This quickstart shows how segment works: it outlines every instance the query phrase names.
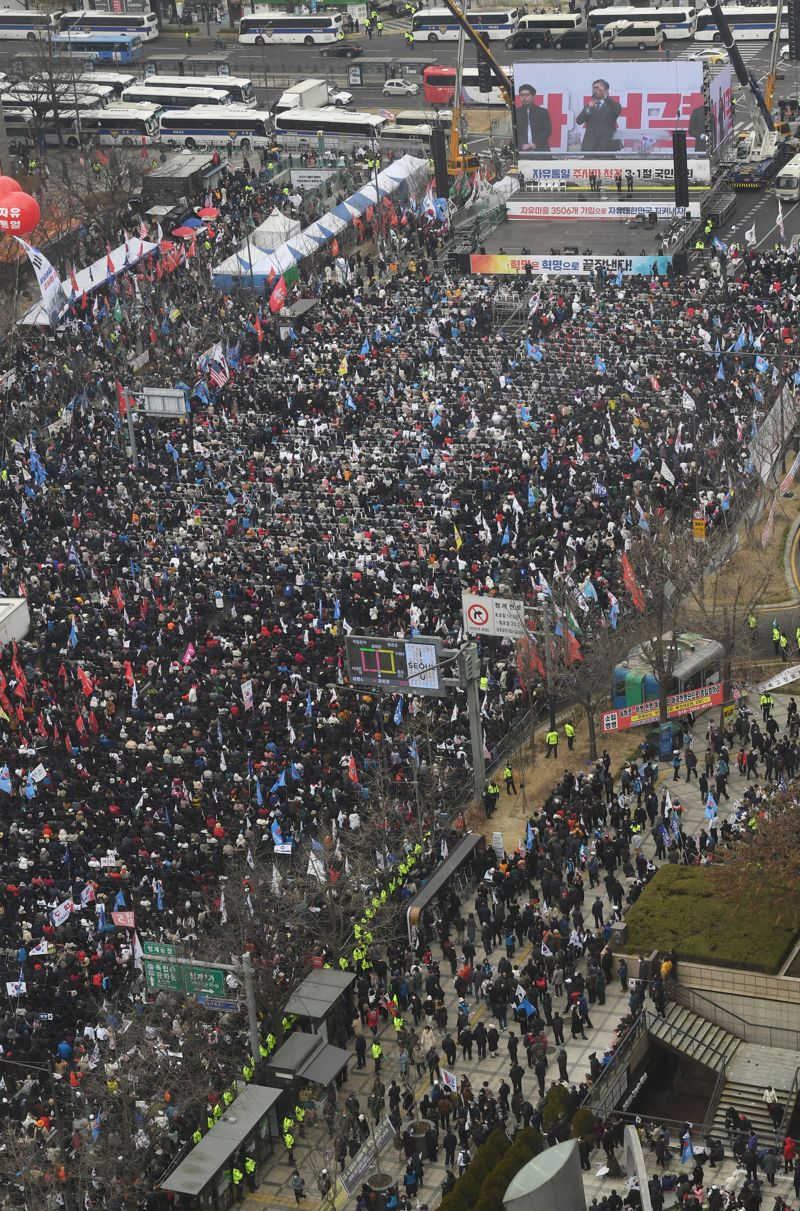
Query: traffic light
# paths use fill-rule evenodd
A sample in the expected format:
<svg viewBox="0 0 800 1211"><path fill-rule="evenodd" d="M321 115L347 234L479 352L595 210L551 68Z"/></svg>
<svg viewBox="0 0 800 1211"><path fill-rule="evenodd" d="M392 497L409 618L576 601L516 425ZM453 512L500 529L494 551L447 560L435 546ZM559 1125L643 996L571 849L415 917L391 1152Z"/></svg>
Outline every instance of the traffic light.
<svg viewBox="0 0 800 1211"><path fill-rule="evenodd" d="M493 84L492 81L492 70L489 62L485 58L481 57L478 61L478 72L479 92L484 94L492 91ZM800 0L796 1L800 4Z"/></svg>
<svg viewBox="0 0 800 1211"><path fill-rule="evenodd" d="M788 4L788 56L790 61L800 62L800 0L787 0Z"/></svg>

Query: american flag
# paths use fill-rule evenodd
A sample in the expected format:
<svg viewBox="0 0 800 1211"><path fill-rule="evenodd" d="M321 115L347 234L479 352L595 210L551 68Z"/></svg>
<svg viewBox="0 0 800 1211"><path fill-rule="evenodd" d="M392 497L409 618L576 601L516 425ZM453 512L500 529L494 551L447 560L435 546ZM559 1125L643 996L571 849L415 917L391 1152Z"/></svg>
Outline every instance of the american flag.
<svg viewBox="0 0 800 1211"><path fill-rule="evenodd" d="M146 223L142 220L139 225L138 233L141 241L148 238L148 227Z"/></svg>
<svg viewBox="0 0 800 1211"><path fill-rule="evenodd" d="M221 388L229 381L230 376L227 364L224 357L219 361L209 361L208 370L209 379L215 387Z"/></svg>

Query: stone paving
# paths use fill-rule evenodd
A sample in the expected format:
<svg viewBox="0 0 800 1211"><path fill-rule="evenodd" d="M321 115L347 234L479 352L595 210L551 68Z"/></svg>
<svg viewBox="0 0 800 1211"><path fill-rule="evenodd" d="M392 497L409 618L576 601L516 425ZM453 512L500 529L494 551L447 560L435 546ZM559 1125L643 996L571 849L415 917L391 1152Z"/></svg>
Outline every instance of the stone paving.
<svg viewBox="0 0 800 1211"><path fill-rule="evenodd" d="M628 997L615 977L606 990L606 1004L589 1006L592 1029L586 1029L586 1039L571 1039L568 1022L565 1034L569 1080L577 1084L586 1078L592 1051L600 1057L612 1043L619 1021L628 1010ZM302 1206L315 1207L320 1204L316 1176L323 1166L333 1175L337 1167L324 1121L310 1127L295 1149L296 1164L305 1179L307 1196ZM673 800L683 805L684 832L697 834L705 821L704 806L695 779L687 785L683 768L676 783L670 766L663 765L658 780L659 795L668 788ZM296 1204L289 1182L292 1167L286 1162L283 1147L277 1143L275 1164L263 1175L258 1193L247 1196L252 1205L292 1207ZM476 1093L485 1080L495 1092L503 1077L508 1078L509 1062L507 1046L508 1031L502 1034L497 1058L462 1060L460 1047L453 1068L458 1080L466 1072ZM380 1075L387 1090L392 1077L401 1083L397 1061L399 1051L390 1022L381 1025L380 1039L385 1055ZM354 1056L343 1097L354 1091L365 1114L374 1076L374 1063L368 1058L365 1070L357 1070ZM624 1184L596 1174L605 1159L601 1150L592 1155L592 1170L585 1174L586 1203ZM441 1148L438 1163L426 1163L424 1183L417 1200L436 1207L445 1170ZM455 1038L456 998L447 962L441 962L442 986L446 994L449 1030ZM710 714L696 720L692 733L699 767L702 771ZM390 1143L381 1155L381 1169L400 1180L406 1165ZM733 808L746 783L738 773L732 751L729 802L720 805L720 811ZM714 1173L706 1167L706 1182L728 1180L734 1172L735 1164L728 1157ZM534 1070L526 1069L523 1085L524 1096L536 1106L539 1097ZM473 1027L479 1019L491 1022L489 1006L472 998L470 1023ZM790 696L775 694L775 716L783 726ZM776 1191L788 1200L793 1195L792 1176L778 1177ZM337 1183L334 1191L336 1208L352 1207L355 1203ZM417 1103L431 1087L426 1071L415 1087ZM551 1046L547 1086L557 1077L557 1068L552 1058L552 1031L547 1031ZM518 948L513 961L523 966L530 953L530 946ZM514 848L522 838L505 833L506 850ZM677 1141L673 1141L672 1171L679 1170ZM643 848L651 856L654 846L648 830ZM505 950L496 946L490 958L495 965ZM583 912L591 920L588 894ZM553 1009L565 1007L553 995ZM525 1051L520 1045L520 1062L525 1066ZM509 1019L511 1029L519 1036L519 1028ZM477 938L478 958L484 949ZM602 881L598 891L606 898ZM645 1146L646 1161L651 1158ZM440 954L436 944L433 955Z"/></svg>

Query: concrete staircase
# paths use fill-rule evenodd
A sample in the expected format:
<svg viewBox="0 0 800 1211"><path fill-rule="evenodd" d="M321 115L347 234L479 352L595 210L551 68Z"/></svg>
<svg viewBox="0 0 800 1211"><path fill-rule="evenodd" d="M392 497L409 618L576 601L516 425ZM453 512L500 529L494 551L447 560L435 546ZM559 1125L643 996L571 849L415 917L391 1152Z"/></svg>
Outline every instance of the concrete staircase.
<svg viewBox="0 0 800 1211"><path fill-rule="evenodd" d="M713 1133L724 1142L727 1140L727 1129L725 1123L725 1115L729 1107L733 1106L742 1114L746 1115L753 1124L761 1146L773 1143L775 1133L772 1121L762 1100L763 1088L749 1085L740 1080L732 1079L726 1081L721 1095L714 1121ZM781 1089L774 1085L780 1103L785 1106L788 1096L788 1081L786 1088ZM792 1073L787 1077L791 1079Z"/></svg>
<svg viewBox="0 0 800 1211"><path fill-rule="evenodd" d="M651 1019L647 1029L653 1039L707 1067L718 1071L722 1057L728 1064L741 1044L739 1038L689 1009L677 1003L670 1003L667 1008L666 1017Z"/></svg>

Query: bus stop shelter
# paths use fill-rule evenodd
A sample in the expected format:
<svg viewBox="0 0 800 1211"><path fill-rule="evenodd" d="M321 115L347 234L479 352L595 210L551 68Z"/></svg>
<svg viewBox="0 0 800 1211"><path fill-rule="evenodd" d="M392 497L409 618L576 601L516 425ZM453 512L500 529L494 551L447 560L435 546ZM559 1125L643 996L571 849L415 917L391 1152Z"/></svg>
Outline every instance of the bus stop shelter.
<svg viewBox="0 0 800 1211"><path fill-rule="evenodd" d="M161 1184L161 1188L176 1195L176 1207L195 1209L199 1211L225 1211L236 1201L230 1175L232 1163L242 1150L254 1158L259 1168L271 1156L273 1149L272 1139L278 1135L277 1117L273 1108L281 1095L280 1089L250 1084L241 1091L222 1116L187 1156Z"/></svg>
<svg viewBox="0 0 800 1211"><path fill-rule="evenodd" d="M289 1089L305 1083L317 1084L326 1087L344 1072L352 1057L350 1052L326 1042L320 1035L295 1030L269 1059L267 1066L267 1078L283 1090Z"/></svg>
<svg viewBox="0 0 800 1211"><path fill-rule="evenodd" d="M450 851L447 858L437 868L435 872L407 904L407 922L409 943L414 947L416 943L419 922L425 909L434 902L438 894L445 888L458 872L470 862L478 849L485 847L485 840L482 834L468 832L460 838Z"/></svg>
<svg viewBox="0 0 800 1211"><path fill-rule="evenodd" d="M284 1007L284 1013L306 1021L315 1035L319 1035L327 1042L329 1037L328 1020L330 1014L355 981L356 977L353 972L324 968L319 968L312 971L291 995Z"/></svg>

